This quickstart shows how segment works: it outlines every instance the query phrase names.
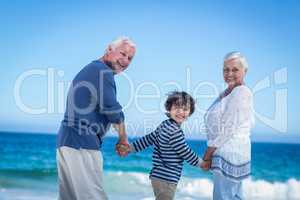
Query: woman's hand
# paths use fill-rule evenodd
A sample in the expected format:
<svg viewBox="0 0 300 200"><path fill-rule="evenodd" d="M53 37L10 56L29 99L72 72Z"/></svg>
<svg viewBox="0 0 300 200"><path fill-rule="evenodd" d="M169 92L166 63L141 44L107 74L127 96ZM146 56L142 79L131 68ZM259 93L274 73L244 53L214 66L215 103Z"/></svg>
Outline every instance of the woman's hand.
<svg viewBox="0 0 300 200"><path fill-rule="evenodd" d="M202 170L207 171L210 169L211 165L211 160L205 160L201 163L200 168L201 166Z"/></svg>
<svg viewBox="0 0 300 200"><path fill-rule="evenodd" d="M214 147L208 147L205 152L204 156L203 157L203 161L200 166L204 171L208 171L210 169L212 160L212 156L214 152L217 149Z"/></svg>

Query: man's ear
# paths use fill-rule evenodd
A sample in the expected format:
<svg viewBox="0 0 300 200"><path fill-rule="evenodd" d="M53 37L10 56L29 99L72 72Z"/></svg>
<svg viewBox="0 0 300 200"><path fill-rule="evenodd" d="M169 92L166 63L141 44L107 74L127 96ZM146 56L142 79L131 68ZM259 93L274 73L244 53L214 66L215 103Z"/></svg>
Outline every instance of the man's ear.
<svg viewBox="0 0 300 200"><path fill-rule="evenodd" d="M108 52L111 52L112 50L112 46L110 44L107 49Z"/></svg>

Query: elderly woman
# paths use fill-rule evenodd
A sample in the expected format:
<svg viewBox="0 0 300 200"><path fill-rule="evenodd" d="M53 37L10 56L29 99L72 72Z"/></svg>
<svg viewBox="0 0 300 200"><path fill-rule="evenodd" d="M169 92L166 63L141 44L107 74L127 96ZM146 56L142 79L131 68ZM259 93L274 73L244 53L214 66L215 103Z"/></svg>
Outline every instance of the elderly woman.
<svg viewBox="0 0 300 200"><path fill-rule="evenodd" d="M242 180L250 175L251 148L250 135L250 128L254 125L253 102L252 94L249 88L245 85L243 80L246 74L248 67L246 60L239 52L232 52L225 56L224 62L223 73L224 79L228 86L226 90L222 93L210 107L205 116L205 121L207 132L207 148L203 160L202 168L207 170L210 168L213 174L213 180L214 184L213 197L214 200L227 200L242 199L242 195L241 190Z"/></svg>

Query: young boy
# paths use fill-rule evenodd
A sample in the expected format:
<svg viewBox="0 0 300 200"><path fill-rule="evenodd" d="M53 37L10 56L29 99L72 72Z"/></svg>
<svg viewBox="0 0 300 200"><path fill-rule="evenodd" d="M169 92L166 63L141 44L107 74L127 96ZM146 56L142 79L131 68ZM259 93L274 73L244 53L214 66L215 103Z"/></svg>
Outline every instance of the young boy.
<svg viewBox="0 0 300 200"><path fill-rule="evenodd" d="M184 160L186 161L191 165L200 167L202 160L186 143L184 134L181 128L181 124L195 111L195 101L190 95L185 92L175 92L177 91L170 93L165 104L166 113L169 118L161 123L156 129L156 130L145 136L137 140L130 145L130 152L139 152L152 145L154 146L154 149L152 157L153 166L150 175L151 182L156 199L157 200L173 200L175 193L177 184L180 179Z"/></svg>

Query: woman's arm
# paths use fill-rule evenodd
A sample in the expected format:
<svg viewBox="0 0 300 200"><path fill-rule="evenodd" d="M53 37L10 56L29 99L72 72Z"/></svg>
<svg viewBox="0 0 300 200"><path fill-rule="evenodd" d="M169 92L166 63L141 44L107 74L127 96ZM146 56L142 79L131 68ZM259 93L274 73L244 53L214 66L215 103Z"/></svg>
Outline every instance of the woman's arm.
<svg viewBox="0 0 300 200"><path fill-rule="evenodd" d="M204 161L210 161L214 152L217 148L213 147L208 147L206 150L204 155L203 158Z"/></svg>
<svg viewBox="0 0 300 200"><path fill-rule="evenodd" d="M201 164L201 168L206 171L210 169L211 165L211 161L212 157L213 154L216 149L215 147L208 147L205 152L205 153L203 157L203 162Z"/></svg>

